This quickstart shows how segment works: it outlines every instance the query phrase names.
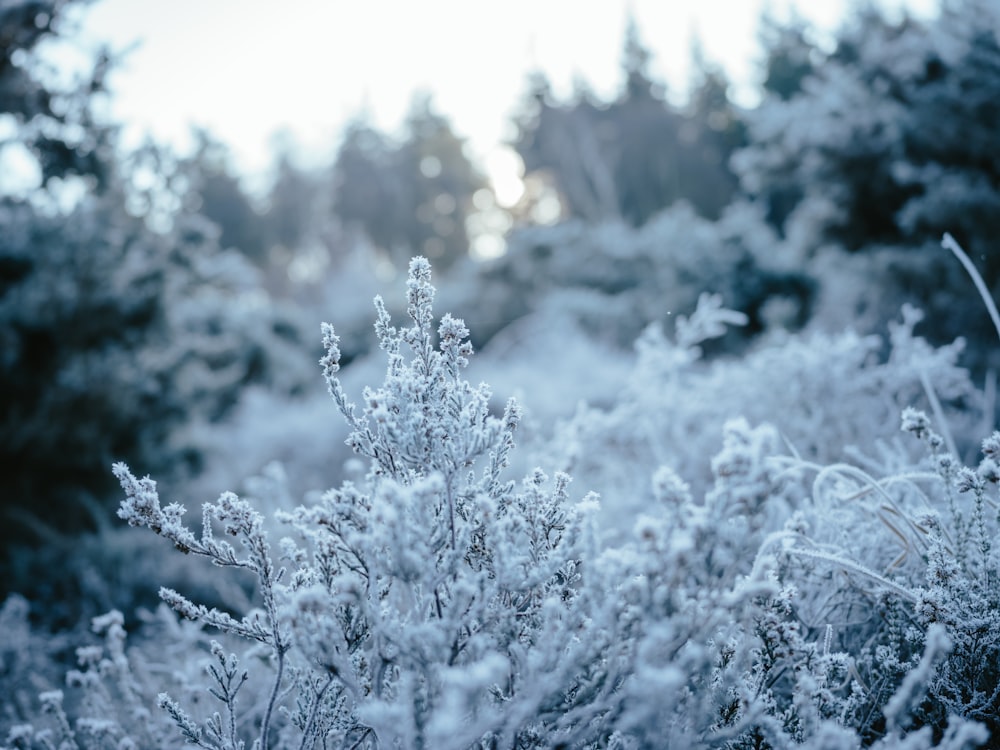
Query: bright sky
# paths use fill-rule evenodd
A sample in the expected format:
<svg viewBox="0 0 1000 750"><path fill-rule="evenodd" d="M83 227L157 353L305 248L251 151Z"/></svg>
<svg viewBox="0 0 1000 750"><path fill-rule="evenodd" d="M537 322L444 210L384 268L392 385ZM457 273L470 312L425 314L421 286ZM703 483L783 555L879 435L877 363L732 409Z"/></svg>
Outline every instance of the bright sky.
<svg viewBox="0 0 1000 750"><path fill-rule="evenodd" d="M202 125L231 146L240 169L259 176L269 167L271 141L278 130L288 129L308 153L328 160L339 139L339 130L348 118L366 106L380 127L393 132L400 124L415 90L431 90L437 107L469 141L470 150L497 180L512 168L497 146L507 134L507 122L525 90L528 71L539 68L546 72L558 92L570 92L574 76L586 79L599 94L611 95L619 87L622 38L629 9L638 20L642 41L653 52L652 72L675 92L685 90L692 34L697 32L709 59L722 64L735 82L750 86L758 53L755 37L758 19L766 5L781 18L793 7L820 27L834 28L852 3L848 0L491 0L195 0L96 0L85 13L85 34L119 49L140 42L112 79L114 119L127 123L126 137L134 143L145 133L184 149L189 143L189 124ZM930 14L938 0L883 0L882 5L893 10L905 5L919 14Z"/></svg>

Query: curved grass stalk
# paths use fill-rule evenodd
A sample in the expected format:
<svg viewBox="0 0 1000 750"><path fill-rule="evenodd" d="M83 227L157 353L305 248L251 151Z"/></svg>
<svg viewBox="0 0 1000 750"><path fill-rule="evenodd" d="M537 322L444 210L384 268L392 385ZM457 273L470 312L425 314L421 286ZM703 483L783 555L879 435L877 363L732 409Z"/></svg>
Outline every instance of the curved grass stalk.
<svg viewBox="0 0 1000 750"><path fill-rule="evenodd" d="M808 557L829 562L849 571L866 577L876 582L910 602L916 604L920 598L916 592L881 575L861 564L847 558L831 553L815 550L809 550L793 547L785 550L787 554Z"/></svg>
<svg viewBox="0 0 1000 750"><path fill-rule="evenodd" d="M957 447L946 420L941 404L931 383L925 371L922 368L918 373L921 384L932 410L935 420L943 435L948 451L957 458L959 457Z"/></svg>
<svg viewBox="0 0 1000 750"><path fill-rule="evenodd" d="M930 546L927 540L928 530L918 523L911 514L906 512L887 491L888 486L900 483L905 484L919 496L927 508L931 507L926 495L916 484L917 480L940 480L940 475L928 472L908 472L889 476L878 480L860 468L842 463L825 466L806 461L787 461L789 471L793 468L803 468L817 472L812 489L813 499L822 496L822 484L833 474L849 477L864 483L861 488L849 494L836 496L847 503L875 493L884 501L881 505L871 507L872 513L896 537L901 540L904 558L910 550L910 538L925 550ZM909 537L885 515L896 516L910 533ZM952 542L949 534L943 529L947 542ZM898 560L890 565L890 569L896 566Z"/></svg>
<svg viewBox="0 0 1000 750"><path fill-rule="evenodd" d="M950 233L944 233L942 240L942 246L954 254L969 274L987 309L1000 340L1000 315L984 280L967 255Z"/></svg>
<svg viewBox="0 0 1000 750"><path fill-rule="evenodd" d="M782 552L786 554L813 558L834 564L845 570L859 574L882 585L902 598L914 604L919 601L918 593L881 575L862 564L845 557L818 549L807 549L794 545L794 541L803 540L802 534L783 530L768 535L762 542L748 578L752 580L762 579L764 561L768 558L764 550L784 541Z"/></svg>
<svg viewBox="0 0 1000 750"><path fill-rule="evenodd" d="M886 485L906 480L902 477L889 477L881 481L876 479L866 472L848 464L835 464L825 467L817 467L817 475L813 483L813 497L820 497L823 482L832 474L838 473L842 476L847 476L859 481L876 494L885 502L882 507L905 521L907 527L915 534L915 538L921 538L922 530L904 510L886 489ZM844 499L854 499L861 496L860 491Z"/></svg>

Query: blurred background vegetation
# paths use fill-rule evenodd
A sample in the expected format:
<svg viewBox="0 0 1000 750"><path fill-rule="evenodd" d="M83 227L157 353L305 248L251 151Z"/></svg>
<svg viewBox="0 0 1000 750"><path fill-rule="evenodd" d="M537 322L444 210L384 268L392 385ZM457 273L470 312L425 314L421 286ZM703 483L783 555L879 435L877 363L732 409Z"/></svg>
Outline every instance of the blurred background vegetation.
<svg viewBox="0 0 1000 750"><path fill-rule="evenodd" d="M320 424L332 414L306 416L320 391L318 323L331 317L343 337L345 360L362 359L370 343L368 300L417 253L430 257L448 308L467 319L477 347L500 346L530 316L572 324L602 342L607 359L628 355L645 326L691 310L700 291L722 292L726 305L748 313L750 326L715 343L712 355L740 353L758 336L805 327L878 330L909 301L928 312L921 332L936 344L967 337L966 363L981 380L1000 363L990 323L961 268L938 248L943 231L962 241L995 295L1000 284L1000 8L989 0L946 0L934 18L890 15L864 4L827 40L801 19L761 18L758 104L736 105L725 73L693 43L691 85L680 99L652 75L641 28L630 22L621 45L621 86L612 97L597 96L583 80L570 96L558 97L541 69L527 82L509 143L523 165L523 193L515 203L503 202L432 95L417 92L401 132L382 132L362 110L347 125L331 162L300 164L292 138L276 139L271 183L265 191L251 191L225 143L201 129L189 154L152 142L126 151L106 110L116 53L104 50L80 76L55 76L44 46L74 41L73 10L87 0L0 1L0 150L31 177L25 183L7 166L0 179L0 597L17 590L33 600L37 617L54 625L75 622L83 610L135 604L144 581L127 542L91 541L122 532L112 514L119 496L109 465L123 459L139 474L150 473L191 506L203 499L186 495L207 472L217 484L242 480L240 455L220 453L219 442L281 450L282 423ZM339 477L346 457L335 435L324 433L316 457L300 474L298 490L317 489Z"/></svg>

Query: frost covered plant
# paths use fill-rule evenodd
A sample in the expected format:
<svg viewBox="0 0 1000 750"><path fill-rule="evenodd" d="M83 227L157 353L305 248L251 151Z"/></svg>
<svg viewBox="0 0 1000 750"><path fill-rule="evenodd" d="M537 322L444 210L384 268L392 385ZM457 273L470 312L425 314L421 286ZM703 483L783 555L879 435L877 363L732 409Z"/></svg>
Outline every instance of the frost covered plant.
<svg viewBox="0 0 1000 750"><path fill-rule="evenodd" d="M295 532L281 543L281 561L274 560L260 514L231 492L204 506L200 537L183 525L181 505L161 506L153 480L135 478L123 464L114 468L127 494L119 515L171 540L180 551L205 556L221 567L244 569L256 576L262 607L240 618L200 605L169 589L160 594L179 613L264 647L271 669L271 686L252 744L257 747L467 747L482 743L513 747L557 744L585 745L607 735L608 697L617 686L600 666L601 640L587 637L591 625L582 591L582 568L598 554L589 519L595 502L569 503L568 476L533 472L518 484L503 477L520 411L512 400L500 418L489 414L489 390L461 378L471 352L464 323L446 315L434 331L429 263L415 258L408 281L409 326L398 330L378 298L376 332L389 361L384 384L364 391L361 410L350 402L338 379L339 342L331 326L322 328L327 352L322 363L331 394L351 429L350 446L371 463L364 481L327 492L318 503L281 516ZM248 747L246 729L236 717L244 676L234 657L217 648L213 692L225 710L199 725L180 703L163 694L158 702L173 718L186 741L206 749ZM243 552L215 534L219 529L242 542Z"/></svg>
<svg viewBox="0 0 1000 750"><path fill-rule="evenodd" d="M147 698L145 679L133 669L132 661L126 653L126 636L122 613L113 611L92 619L92 631L103 639L101 645L86 645L76 649L77 668L67 671L64 689L47 689L38 695L41 712L39 716L8 726L3 747L24 750L88 750L100 748L115 748L119 750L140 750L170 747L169 726L153 714Z"/></svg>
<svg viewBox="0 0 1000 750"><path fill-rule="evenodd" d="M934 714L954 713L985 723L996 736L1000 735L1000 568L1000 557L993 545L1000 531L997 484L999 479L1000 433L996 432L982 442L983 459L975 469L959 465L956 459L941 447L942 439L927 426L929 420L921 413L911 413L903 424L929 444L932 462L939 477L935 494L941 505L940 516L926 519L928 534L925 577L915 609L918 621L926 628L937 627L945 633L948 645L928 686L932 704L924 709ZM913 429L914 423L924 429Z"/></svg>
<svg viewBox="0 0 1000 750"><path fill-rule="evenodd" d="M160 694L130 676L121 617L116 612L94 623L107 639L105 650L82 648L68 687L85 690L84 700L64 710L62 692L46 691L42 707L52 715L46 730L26 722L10 727L6 744L19 748L175 747L179 741L206 750L338 748L780 748L803 747L961 750L984 740L985 728L969 721L993 705L981 696L992 666L971 683L947 676L970 667L969 628L930 618L935 606L954 610L949 593L913 582L919 553L893 564L881 548L876 559L853 562L828 539L809 536L837 497L805 499L803 459L774 459L780 443L775 429L735 419L725 427L722 450L711 464L715 482L701 497L666 465L654 472L646 506L623 543L611 547L598 537L596 498L571 502L567 474L530 471L519 483L507 477L520 410L510 401L500 416L490 413L488 388L462 378L471 352L464 323L447 315L435 326L429 264L419 257L410 265L407 327L396 328L379 298L375 329L388 363L382 386L364 389L360 406L351 402L339 379L338 335L325 325L322 364L331 395L350 428L349 443L368 468L319 499L277 516L290 533L272 548L265 520L249 500L228 492L204 506L198 534L184 524L182 505L161 505L154 481L114 467L126 494L119 515L166 538L180 551L250 575L259 607L237 615L206 606L166 587L159 594L179 614L219 633L208 649L207 689L193 690L181 679ZM936 548L929 525L918 519L907 525L910 501L859 480L861 473L830 469L813 491L875 498L869 509L923 553ZM978 503L955 540L974 540L980 555L956 570L989 577L987 503ZM973 476L956 471L956 491L979 492L998 472L995 461ZM889 613L882 621L847 622L873 600ZM841 568L858 590L818 579L823 565ZM274 475L253 492L281 494L281 476ZM943 542L930 569L951 571ZM239 656L231 651L242 640L250 648ZM702 334L690 328L687 347Z"/></svg>
<svg viewBox="0 0 1000 750"><path fill-rule="evenodd" d="M907 307L886 336L861 336L850 331L834 335L815 333L769 338L740 358L703 360L687 331L710 334L733 322L726 311L703 305L671 337L652 327L636 343L637 363L626 385L611 408L598 405L579 409L573 418L559 427L548 447L551 464L567 471L581 484L600 493L604 510L603 527L610 540L650 501L647 478L652 466L669 465L681 470L696 496L711 490L719 479L711 464L720 432L729 436L734 418L743 418L756 429L772 433L764 455L783 452L786 443L797 456L820 465L850 460L873 472L888 460L910 462L919 447L903 442L895 426L901 409L911 404L926 407L949 420L961 450L968 434L976 434L983 399L958 361L962 351L961 341L936 349L919 336L920 312ZM768 532L780 527L752 513L747 522L769 527ZM750 490L741 486L741 476L727 481L737 493Z"/></svg>
<svg viewBox="0 0 1000 750"><path fill-rule="evenodd" d="M849 464L815 465L793 457L774 461L792 471L816 471L810 495L781 531L771 534L762 544L753 574L775 570L788 591L783 615L758 635L763 643L772 642L762 654L780 653L781 659L755 659L753 669L771 674L772 686L786 683L782 691L768 693L769 700L779 697L772 714L802 717L801 696L821 693L791 686L787 675L804 675L821 663L813 645L822 638L824 655L835 645L837 672L816 682L826 691L826 712L868 741L892 742L905 735L928 734L947 742L983 742L1000 731L1000 616L1000 561L991 543L1000 531L995 485L1000 476L995 458L1000 455L1000 432L983 442L984 457L977 470L962 466L924 413L909 407L902 414L902 430L926 443L929 455L923 460L879 477Z"/></svg>
<svg viewBox="0 0 1000 750"><path fill-rule="evenodd" d="M363 414L349 402L337 378L339 353L333 328L324 326L325 357L322 362L331 394L353 430L348 442L372 464L363 487L349 483L325 496L318 506L300 509L288 517L306 546L285 549L297 563L291 578L286 616L298 647L330 681L331 699L345 706L331 727L347 740L408 747L465 747L489 735L508 747L524 734L538 732L548 709L554 722L574 705L562 681L552 681L551 668L558 666L557 645L569 643L584 620L574 608L579 561L588 555L585 514L568 503L568 477L533 473L518 487L502 478L520 413L515 402L509 402L501 419L489 415L487 386L473 387L460 376L471 352L463 322L445 315L437 330L439 345L433 345L431 269L424 259L412 261L408 286L409 328L396 329L379 299L376 331L389 362L383 387L365 390Z"/></svg>

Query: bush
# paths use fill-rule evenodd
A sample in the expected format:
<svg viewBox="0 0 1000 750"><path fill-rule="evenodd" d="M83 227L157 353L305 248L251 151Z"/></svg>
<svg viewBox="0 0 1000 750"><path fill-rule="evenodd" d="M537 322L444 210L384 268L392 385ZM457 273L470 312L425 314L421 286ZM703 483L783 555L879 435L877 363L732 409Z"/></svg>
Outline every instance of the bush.
<svg viewBox="0 0 1000 750"><path fill-rule="evenodd" d="M474 387L461 377L471 352L464 323L447 315L434 327L429 265L415 258L408 282L409 327L395 328L379 298L376 331L388 363L383 385L364 390L361 409L350 402L338 378L340 354L333 327L324 326L324 372L332 397L351 430L349 444L367 463L368 473L279 518L292 532L272 553L266 521L247 500L229 492L204 505L200 535L183 524L184 507L161 504L155 483L117 464L114 471L125 491L120 517L166 538L180 551L238 571L255 582L257 607L234 615L165 588L159 593L177 613L219 634L207 650L208 701L190 680L207 634L161 620L170 629L128 656L120 613L93 621L106 644L77 650L81 668L68 674L68 692L47 690L40 701L51 717L8 725L8 747L174 747L165 719L186 742L204 748L376 747L853 748L969 748L986 742L996 714L996 553L989 544L998 523L988 512L987 486L999 478L1000 432L983 444L987 457L978 470L962 469L921 412L904 411L904 428L929 442L933 471L898 452L896 469L884 479L845 464L823 466L782 450L775 428L735 419L726 426L722 449L711 462L711 486L697 495L672 468L653 472L648 504L625 540L602 546L594 495L571 501L568 476L533 470L519 484L507 477L520 408L510 401L501 417L489 414L487 386ZM683 353L733 316L707 301L700 312L678 327ZM281 495L281 477L275 474L255 491ZM158 679L152 667L175 655L173 668ZM241 641L250 647L241 658L231 652ZM156 683L171 687L153 699Z"/></svg>
<svg viewBox="0 0 1000 750"><path fill-rule="evenodd" d="M742 357L703 358L703 335L721 336L726 313L705 298L690 318L701 331L696 338L666 335L660 326L652 326L636 341L637 363L611 404L582 406L539 449L549 462L606 498L603 526L608 533L627 531L631 518L651 500L646 476L650 466L666 464L683 473L697 494L712 486L711 460L725 425L737 416L752 424L769 423L774 429L766 450L779 453L787 445L801 458L823 464L852 460L868 465L897 450L896 417L905 406L938 404L954 428L959 454L968 457L976 445L968 436L981 429L986 405L959 362L964 342L934 349L916 333L923 317L917 310L908 307L886 336L815 332L767 337ZM678 325L689 327L688 319L678 315ZM707 323L719 326L712 331L703 330ZM913 451L900 450L904 461Z"/></svg>

